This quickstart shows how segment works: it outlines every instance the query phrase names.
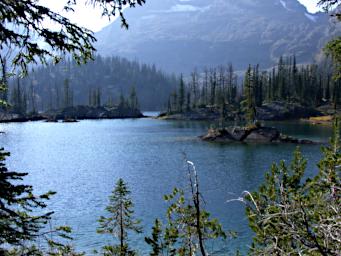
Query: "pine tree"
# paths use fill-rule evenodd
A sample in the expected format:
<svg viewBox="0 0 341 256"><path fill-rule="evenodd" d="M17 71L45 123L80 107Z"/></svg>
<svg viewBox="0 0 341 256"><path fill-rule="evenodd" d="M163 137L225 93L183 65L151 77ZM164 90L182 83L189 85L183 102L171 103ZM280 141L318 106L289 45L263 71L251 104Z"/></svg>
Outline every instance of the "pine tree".
<svg viewBox="0 0 341 256"><path fill-rule="evenodd" d="M126 107L126 103L123 93L121 93L119 99L119 108L121 108L121 109Z"/></svg>
<svg viewBox="0 0 341 256"><path fill-rule="evenodd" d="M96 91L96 105L95 103L96 107L100 107L102 103L101 102L102 95L101 90L102 89L98 87Z"/></svg>
<svg viewBox="0 0 341 256"><path fill-rule="evenodd" d="M292 163L288 167L283 160L279 165L274 164L266 176L266 180L259 190L246 196L248 201L247 214L250 226L255 233L251 250L251 255L339 255L341 248L339 240L341 232L340 219L341 182L340 177L341 156L340 145L340 129L339 120L334 123L334 132L330 146L322 148L323 156L318 165L319 173L314 177L306 179L305 174L307 163L298 148L295 152Z"/></svg>
<svg viewBox="0 0 341 256"><path fill-rule="evenodd" d="M131 255L135 255L135 252L129 248L128 241L128 231L132 231L137 233L141 233L142 231L141 227L139 226L140 220L135 219L133 215L134 213L133 209L134 205L130 196L131 193L123 179L119 179L110 197L109 198L110 202L106 209L109 214L108 217L101 216L99 220L100 227L98 228L97 232L101 234L109 234L119 239L119 245L112 245L104 246L103 249L105 255L117 255L122 256Z"/></svg>
<svg viewBox="0 0 341 256"><path fill-rule="evenodd" d="M173 256L178 255L182 256L195 255L198 250L202 256L208 255L205 244L207 240L219 238L226 238L226 234L223 230L217 219L210 218L210 214L204 209L202 196L199 187L199 179L195 167L192 162L188 161L188 173L190 189L190 193L188 194L181 189L175 188L171 194L164 196L165 201L169 202L170 205L167 211L167 222L163 230L161 230L162 225L158 220L153 228L152 238L146 238L147 243L152 246L154 252L158 251L160 255L168 255Z"/></svg>
<svg viewBox="0 0 341 256"><path fill-rule="evenodd" d="M4 151L4 149L0 149L0 228L0 255L2 250L6 250L7 245L17 246L25 243L25 241L33 241L39 236L39 232L41 229L47 222L50 218L52 211L41 215L31 213L39 209L46 208L46 204L45 201L49 199L53 192L49 192L38 196L34 195L32 186L26 185L18 184L28 173L20 173L8 170L5 164L6 159L10 154Z"/></svg>
<svg viewBox="0 0 341 256"><path fill-rule="evenodd" d="M150 256L158 256L163 255L163 252L166 247L166 246L162 238L163 232L162 228L162 224L160 220L158 219L156 219L153 227L152 228L152 236L150 237L145 237L145 242L152 247L152 252L151 250Z"/></svg>
<svg viewBox="0 0 341 256"><path fill-rule="evenodd" d="M254 75L253 75L251 66L250 64L245 74L244 83L244 97L245 99L242 103L242 105L248 124L253 124L255 120L256 116L255 104L254 87Z"/></svg>
<svg viewBox="0 0 341 256"><path fill-rule="evenodd" d="M131 109L136 110L134 109L138 109L139 106L137 105L139 104L138 101L136 90L134 86L131 88L130 97L130 104L129 104L131 108Z"/></svg>
<svg viewBox="0 0 341 256"><path fill-rule="evenodd" d="M179 94L178 101L179 99L178 106L178 110L181 112L183 112L184 108L185 98L185 86L182 74L181 73L180 81L179 90Z"/></svg>
<svg viewBox="0 0 341 256"><path fill-rule="evenodd" d="M65 79L64 82L64 97L63 108L71 107L70 106L70 92L69 79Z"/></svg>

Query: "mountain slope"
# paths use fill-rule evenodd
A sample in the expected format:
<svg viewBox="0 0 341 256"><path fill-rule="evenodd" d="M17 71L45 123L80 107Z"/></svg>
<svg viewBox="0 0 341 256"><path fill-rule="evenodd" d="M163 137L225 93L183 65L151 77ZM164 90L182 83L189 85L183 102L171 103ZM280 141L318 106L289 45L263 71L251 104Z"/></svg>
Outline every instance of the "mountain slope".
<svg viewBox="0 0 341 256"><path fill-rule="evenodd" d="M309 14L304 6L295 0L189 0L147 0L147 4L141 8L127 10L127 18L131 28L127 32L121 29L117 21L96 34L98 40L97 47L99 53L106 55L116 54L132 59L136 58L144 62L153 63L167 71L180 72L189 72L193 67L212 66L232 62L238 68L244 68L249 63L259 63L266 67L272 65L280 55L296 54L300 62L311 62L316 54L330 37L337 33L337 29L327 14L322 13L314 14Z"/></svg>

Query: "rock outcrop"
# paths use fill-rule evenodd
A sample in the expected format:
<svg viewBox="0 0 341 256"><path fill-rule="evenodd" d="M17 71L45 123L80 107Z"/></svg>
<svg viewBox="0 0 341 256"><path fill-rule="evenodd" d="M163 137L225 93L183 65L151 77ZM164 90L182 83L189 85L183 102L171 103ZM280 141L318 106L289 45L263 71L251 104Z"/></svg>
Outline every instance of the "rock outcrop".
<svg viewBox="0 0 341 256"><path fill-rule="evenodd" d="M115 107L111 108L103 107L78 106L74 107L69 107L64 109L60 111L51 111L46 115L54 116L58 119L65 119L69 118L80 119L108 119L129 118L140 118L144 116L138 109L134 109L126 107Z"/></svg>
<svg viewBox="0 0 341 256"><path fill-rule="evenodd" d="M5 112L0 113L0 122L20 122L35 121L46 120L46 122L58 122L58 120L63 120L70 123L70 120L95 119L110 119L133 118L141 118L145 116L139 110L126 107L115 107L111 108L103 107L77 106L73 107L69 107L61 110L52 110L44 113L23 115L16 114Z"/></svg>
<svg viewBox="0 0 341 256"><path fill-rule="evenodd" d="M272 127L253 126L251 127L230 127L222 129L210 129L206 135L200 137L203 141L221 142L225 142L232 143L230 142L251 143L283 143L306 144L316 144L318 143L313 141L294 138L293 137L281 134L277 129Z"/></svg>
<svg viewBox="0 0 341 256"><path fill-rule="evenodd" d="M201 107L194 109L190 110L181 112L169 113L161 113L158 118L165 120L184 120L203 121L210 121L219 120L221 117L221 112L219 108L217 107ZM232 111L230 111L228 115L225 119L230 120L234 120L236 114Z"/></svg>
<svg viewBox="0 0 341 256"><path fill-rule="evenodd" d="M279 121L305 118L313 116L320 116L323 114L321 112L313 108L303 106L297 103L289 103L281 101L274 101L274 102L262 104L264 105L256 108L256 116L258 120L269 121ZM170 113L164 113L160 114L159 118L166 120L209 120L207 121L219 120L221 117L221 108L214 106L207 106L205 107L197 108L192 110L180 112ZM239 110L237 106L227 105L226 108L226 113L224 119L227 121L239 121L244 119L243 114Z"/></svg>
<svg viewBox="0 0 341 256"><path fill-rule="evenodd" d="M322 115L321 112L313 108L303 106L297 103L290 103L279 101L275 101L270 103L266 103L261 107L256 107L257 118L258 120L271 121L269 120L275 121L305 118L313 116L318 116Z"/></svg>

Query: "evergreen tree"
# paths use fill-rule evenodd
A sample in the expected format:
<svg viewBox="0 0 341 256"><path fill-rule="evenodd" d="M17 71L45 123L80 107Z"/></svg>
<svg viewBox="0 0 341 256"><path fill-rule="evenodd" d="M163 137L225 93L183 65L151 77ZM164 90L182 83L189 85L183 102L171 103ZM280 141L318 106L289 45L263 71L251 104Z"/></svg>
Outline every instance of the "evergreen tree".
<svg viewBox="0 0 341 256"><path fill-rule="evenodd" d="M130 105L131 109L135 109L134 110L139 108L138 104L139 106L136 90L134 86L131 88L130 97L130 102L129 107Z"/></svg>
<svg viewBox="0 0 341 256"><path fill-rule="evenodd" d="M64 82L64 97L63 108L71 107L70 106L70 90L69 79L65 79Z"/></svg>
<svg viewBox="0 0 341 256"><path fill-rule="evenodd" d="M124 97L123 93L120 94L119 103L119 108L125 108L126 106L126 101Z"/></svg>
<svg viewBox="0 0 341 256"><path fill-rule="evenodd" d="M171 96L172 100L172 109L178 111L179 111L178 104L178 96L176 92L177 91L174 91Z"/></svg>
<svg viewBox="0 0 341 256"><path fill-rule="evenodd" d="M134 205L130 196L131 193L123 179L119 179L110 197L109 198L110 202L106 209L110 216L106 217L101 216L99 220L100 227L98 228L97 232L101 234L109 234L119 239L119 245L108 245L103 247L104 255L117 255L121 256L130 255L135 255L135 252L129 248L128 241L128 231L132 231L137 233L141 233L143 231L139 225L141 220L136 220L133 215L134 213L133 209Z"/></svg>
<svg viewBox="0 0 341 256"><path fill-rule="evenodd" d="M292 163L288 167L283 160L279 165L274 164L266 177L266 181L257 192L252 193L247 196L248 201L247 214L250 226L255 233L254 240L251 250L251 255L339 255L341 248L339 240L341 231L340 220L340 175L341 155L340 148L339 121L335 122L334 133L330 146L322 148L323 158L318 164L319 172L315 177L308 179L304 177L307 164L299 150L295 151Z"/></svg>
<svg viewBox="0 0 341 256"><path fill-rule="evenodd" d="M172 106L171 101L171 97L169 97L167 105L167 113L170 114L172 113Z"/></svg>
<svg viewBox="0 0 341 256"><path fill-rule="evenodd" d="M102 105L101 102L101 95L102 97L101 92L101 88L97 88L96 93L96 105L95 103L96 107L100 107Z"/></svg>
<svg viewBox="0 0 341 256"><path fill-rule="evenodd" d="M27 174L8 170L5 164L6 159L10 154L4 151L4 149L0 149L0 231L0 253L8 248L7 245L17 246L22 245L27 241L34 241L39 236L39 232L50 218L52 212L45 213L40 215L36 213L37 209L46 208L46 201L55 193L51 192L40 195L34 195L32 186L26 185L18 184Z"/></svg>
<svg viewBox="0 0 341 256"><path fill-rule="evenodd" d="M95 38L93 32L83 27L80 27L73 23L67 18L60 14L51 10L35 0L17 1L0 0L0 10L2 10L2 14L0 18L2 36L0 40L1 49L9 48L15 51L15 55L11 56L13 68L21 68L25 73L27 70L27 65L39 62L45 64L51 59L55 62L60 61L60 53L70 53L77 63L82 63L92 59L93 55ZM87 2L87 6L96 6L100 8L102 16L113 17L117 15L121 17L121 26L128 28L127 22L123 14L123 9L127 7L134 7L145 4L145 0L109 0L105 1L99 0L91 0ZM53 21L60 29L58 30L36 25L45 19ZM65 3L65 10L70 11L77 5L78 0L72 0ZM42 46L36 43L37 37L48 45Z"/></svg>
<svg viewBox="0 0 341 256"><path fill-rule="evenodd" d="M216 97L216 86L217 84L216 71L215 69L211 69L210 72L209 81L211 90L210 95L210 102L209 102L212 107L215 103Z"/></svg>
<svg viewBox="0 0 341 256"><path fill-rule="evenodd" d="M251 65L250 64L245 74L244 81L244 96L245 100L242 102L243 108L248 124L253 124L255 120L256 116L255 104L254 93L254 79L251 67Z"/></svg>
<svg viewBox="0 0 341 256"><path fill-rule="evenodd" d="M190 111L191 107L191 96L190 92L187 92L186 109L188 111Z"/></svg>
<svg viewBox="0 0 341 256"><path fill-rule="evenodd" d="M184 108L185 98L185 85L184 83L182 73L180 79L179 91L179 95L178 100L179 100L178 105L178 110L181 112L183 112Z"/></svg>
<svg viewBox="0 0 341 256"><path fill-rule="evenodd" d="M198 99L198 84L199 76L197 70L195 69L191 74L191 78L192 80L190 84L191 89L193 97L192 98L192 108L196 108Z"/></svg>
<svg viewBox="0 0 341 256"><path fill-rule="evenodd" d="M163 232L162 228L162 224L160 220L158 219L156 219L153 227L152 228L152 236L150 237L145 237L145 242L152 247L152 252L151 250L150 256L158 256L163 255L163 251L168 247L165 244L165 243L162 238Z"/></svg>
<svg viewBox="0 0 341 256"><path fill-rule="evenodd" d="M173 256L178 255L182 256L191 255L196 255L198 250L202 256L208 255L208 254L205 244L207 240L219 238L226 238L226 234L223 230L217 219L211 219L209 214L203 207L203 202L201 193L199 187L199 179L193 163L187 161L188 168L190 191L189 196L181 189L175 188L171 194L164 196L164 200L171 203L167 211L167 223L162 231L161 221L156 221L153 230L152 238L146 238L146 242L151 245L153 250L151 255L168 255ZM160 254L155 254L157 252Z"/></svg>

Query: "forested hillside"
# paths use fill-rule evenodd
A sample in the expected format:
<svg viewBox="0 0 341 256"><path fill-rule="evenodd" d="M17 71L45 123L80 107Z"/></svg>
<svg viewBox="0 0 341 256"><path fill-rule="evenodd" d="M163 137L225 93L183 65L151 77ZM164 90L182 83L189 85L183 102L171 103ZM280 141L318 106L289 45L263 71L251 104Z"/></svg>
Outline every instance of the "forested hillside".
<svg viewBox="0 0 341 256"><path fill-rule="evenodd" d="M11 81L8 98L13 105L19 105L23 108L26 108L28 112L32 110L42 110L57 109L73 105L93 105L95 100L96 105L114 104L118 104L121 96L129 97L133 88L136 89L137 96L141 110L151 110L160 109L167 102L168 96L177 83L176 77L164 74L154 66L147 65L117 57L105 57L97 56L95 60L81 66L77 65L74 61L66 60L57 65L42 66L34 69L25 79L14 79Z"/></svg>
<svg viewBox="0 0 341 256"><path fill-rule="evenodd" d="M290 103L297 103L303 106L315 108L327 104L333 104L335 108L341 101L341 96L340 89L341 85L340 80L336 81L333 78L333 68L329 59L327 59L319 64L299 65L297 63L296 56L286 58L280 57L278 64L271 69L263 70L260 65L248 66L244 75L239 79L237 73L234 69L232 64L216 68L204 69L203 72L195 70L191 74L191 79L187 82L181 78L177 91L175 89L169 97L167 113L183 112L198 108L213 107L217 107L221 109L222 113L228 114L228 106L234 106L243 109L246 102L249 108L253 109L262 106L263 104L278 101Z"/></svg>
<svg viewBox="0 0 341 256"><path fill-rule="evenodd" d="M113 54L133 59L137 58L146 63L154 63L166 71L182 72L187 74L195 67L215 66L232 62L237 70L242 70L250 63L258 63L263 67L267 68L275 65L281 55L288 56L295 54L301 63L311 63L324 45L332 37L339 34L340 28L338 24L325 13L312 14L307 12L306 8L296 0L185 0L148 0L142 10L132 9L126 12L130 27L128 31L122 31L118 23L114 22L96 34L97 41L96 45L98 52L104 55Z"/></svg>

